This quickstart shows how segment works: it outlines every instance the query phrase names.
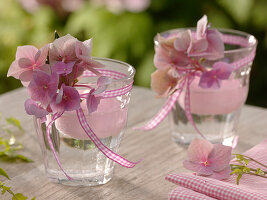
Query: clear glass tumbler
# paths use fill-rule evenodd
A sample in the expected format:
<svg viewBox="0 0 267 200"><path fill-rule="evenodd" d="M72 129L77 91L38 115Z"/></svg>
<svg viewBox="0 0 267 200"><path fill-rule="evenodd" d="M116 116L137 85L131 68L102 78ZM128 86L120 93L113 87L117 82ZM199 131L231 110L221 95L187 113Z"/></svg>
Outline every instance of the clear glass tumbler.
<svg viewBox="0 0 267 200"><path fill-rule="evenodd" d="M75 111L65 112L60 118L56 120L52 127L51 136L53 144L63 167L66 172L73 180L68 180L60 169L50 148L48 142L46 135L46 123L42 123L39 119L34 119L40 145L43 156L46 174L51 181L73 186L93 186L107 183L113 177L114 162L107 158L94 144L85 133L80 125ZM92 129L105 145L113 151L118 152L119 147L127 122L127 109L130 99L130 92L118 97L102 99L96 111L88 115L85 101L81 101L81 106L85 114L88 123ZM113 90L121 88L127 85L132 84L135 72L134 68L128 64L120 61L103 58L93 58L97 61L100 62L105 66L102 70L106 70L106 72L115 71L126 75L125 77L113 79L107 90ZM84 77L77 83L82 84L88 84L91 88L96 82L96 77ZM77 88L80 93L88 93L89 89Z"/></svg>
<svg viewBox="0 0 267 200"><path fill-rule="evenodd" d="M222 143L226 145L231 146L236 134L241 109L246 100L249 88L249 79L252 63L252 62L233 72L229 80L222 80L220 89L215 89L207 88L204 89L198 86L199 81L199 77L195 77L190 87L190 103L192 116L197 127L202 134L210 141L214 143ZM169 120L171 125L172 139L177 143L188 144L196 137L200 137L189 121L188 121L184 110L185 106L184 105L185 89L184 89L172 110L169 116ZM239 45L225 44L225 48L224 57L218 60L204 62L204 66L207 68L211 68L214 63L220 61L225 61L231 63L235 62L250 55L256 49L257 41L255 37L249 34L234 30L220 29L218 30L223 34L226 39L229 36L233 38L235 37L242 42L247 44L247 46L243 47ZM168 37L185 29L176 29L159 34L163 37ZM157 36L155 39L155 45L158 45ZM231 43L237 43L239 42L233 41ZM196 29L192 29L193 33Z"/></svg>

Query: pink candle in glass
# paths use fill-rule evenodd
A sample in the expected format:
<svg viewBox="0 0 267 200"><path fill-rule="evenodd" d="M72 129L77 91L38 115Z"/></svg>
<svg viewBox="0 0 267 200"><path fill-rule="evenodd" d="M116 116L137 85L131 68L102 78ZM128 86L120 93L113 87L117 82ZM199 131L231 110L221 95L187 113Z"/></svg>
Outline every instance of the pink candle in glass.
<svg viewBox="0 0 267 200"><path fill-rule="evenodd" d="M190 97L191 113L195 114L206 115L214 115L231 113L241 107L244 103L247 97L248 90L248 86L242 86L239 80L232 79L228 80L222 80L220 89L210 89L202 88L198 86L199 81L199 77L196 77L193 81L190 86ZM184 108L184 104L185 90L184 90L178 100L181 107Z"/></svg>
<svg viewBox="0 0 267 200"><path fill-rule="evenodd" d="M126 125L127 117L127 108L121 108L121 102L114 98L109 98L105 99L102 99L99 104L97 110L89 115L87 109L85 100L81 104L82 108L86 117L87 121L91 128L94 132L99 138L105 138L111 136L115 136L119 134L123 129ZM64 134L65 134L76 139L86 140L88 137L82 128L80 124L75 110L70 112L65 112L60 118L56 120L55 125L58 130Z"/></svg>

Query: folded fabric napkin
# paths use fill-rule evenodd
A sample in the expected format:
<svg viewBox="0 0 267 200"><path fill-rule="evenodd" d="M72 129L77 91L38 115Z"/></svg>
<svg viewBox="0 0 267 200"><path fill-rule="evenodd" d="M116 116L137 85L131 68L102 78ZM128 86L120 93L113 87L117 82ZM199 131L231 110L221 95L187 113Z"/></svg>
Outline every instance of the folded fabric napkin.
<svg viewBox="0 0 267 200"><path fill-rule="evenodd" d="M208 200L212 199L227 200L267 200L267 179L261 177L250 175L244 174L240 181L238 186L236 183L236 175L232 175L229 179L222 181L206 177L199 176L191 174L169 174L165 179L178 185L180 185L169 194L169 200L179 200L184 199L193 200ZM267 139L261 143L255 146L243 154L267 165ZM253 168L259 168L263 169L263 167L256 163L251 161L248 165L248 167Z"/></svg>

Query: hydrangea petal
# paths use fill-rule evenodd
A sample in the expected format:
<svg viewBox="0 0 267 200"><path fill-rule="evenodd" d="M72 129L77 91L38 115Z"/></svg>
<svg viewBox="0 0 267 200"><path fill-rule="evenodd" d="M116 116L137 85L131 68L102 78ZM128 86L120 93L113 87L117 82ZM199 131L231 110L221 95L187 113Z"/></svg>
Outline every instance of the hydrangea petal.
<svg viewBox="0 0 267 200"><path fill-rule="evenodd" d="M228 166L223 169L224 170L218 171L213 171L213 174L208 177L216 179L221 180L226 179L230 177L231 172L231 168L228 162Z"/></svg>
<svg viewBox="0 0 267 200"><path fill-rule="evenodd" d="M28 58L32 61L34 61L34 58L36 54L38 51L39 50L35 47L30 45L26 45L24 46L20 46L17 48L16 55L16 60L20 59L21 58Z"/></svg>
<svg viewBox="0 0 267 200"><path fill-rule="evenodd" d="M70 62L66 63L62 62L58 62L52 66L52 71L58 74L61 74L66 75L71 73L73 69L73 67L75 63L76 62Z"/></svg>
<svg viewBox="0 0 267 200"><path fill-rule="evenodd" d="M208 160L211 164L211 168L215 171L220 171L227 167L229 165L231 158L231 154L232 148L228 146L225 146L221 144L214 144L214 148L213 149L209 155Z"/></svg>
<svg viewBox="0 0 267 200"><path fill-rule="evenodd" d="M92 112L96 111L101 99L100 97L97 97L94 95L95 89L92 89L89 93L86 100L87 110L88 108L88 114L92 113Z"/></svg>
<svg viewBox="0 0 267 200"><path fill-rule="evenodd" d="M45 45L45 46L41 48L35 56L35 63L39 66L43 65L47 62L46 61L48 55L49 45Z"/></svg>
<svg viewBox="0 0 267 200"><path fill-rule="evenodd" d="M56 73L52 73L52 75L51 76L44 72L40 71L34 71L33 74L33 78L30 83L28 87L28 92L31 97L33 100L41 102L43 105L47 106L51 101L53 97L56 93L58 84L58 76Z"/></svg>
<svg viewBox="0 0 267 200"><path fill-rule="evenodd" d="M234 68L232 67L233 66L225 62L217 62L213 65L213 69L216 70L216 69L218 70L217 75L218 78L222 80L225 80L229 78Z"/></svg>
<svg viewBox="0 0 267 200"><path fill-rule="evenodd" d="M48 111L37 105L36 102L31 99L27 99L29 100L26 100L24 104L26 112L28 112L26 113L30 115L34 115L38 118L42 118L46 116L48 113L49 115Z"/></svg>
<svg viewBox="0 0 267 200"><path fill-rule="evenodd" d="M208 48L207 50L208 54L204 57L211 60L215 60L218 59L223 58L224 54L224 45L223 41L221 37L221 34L216 30L208 30L207 33Z"/></svg>
<svg viewBox="0 0 267 200"><path fill-rule="evenodd" d="M196 36L197 40L199 40L205 37L205 35L207 27L208 19L207 21L207 17L205 14L197 23L197 32Z"/></svg>
<svg viewBox="0 0 267 200"><path fill-rule="evenodd" d="M23 72L22 72L19 77L19 79L23 82L28 82L29 83L30 82L32 78L33 72L32 70L27 70Z"/></svg>
<svg viewBox="0 0 267 200"><path fill-rule="evenodd" d="M174 48L178 51L184 51L189 52L191 50L192 44L192 37L191 30L187 30L180 33L179 38L178 36L174 42Z"/></svg>
<svg viewBox="0 0 267 200"><path fill-rule="evenodd" d="M19 79L20 74L24 72L25 71L27 71L27 69L21 68L19 66L18 60L14 60L16 61L13 61L8 71L7 76L8 77L12 76L17 79Z"/></svg>
<svg viewBox="0 0 267 200"><path fill-rule="evenodd" d="M202 139L195 138L191 143L188 148L188 155L189 161L196 162L203 162L207 161L209 155L213 148L213 143L212 145L209 141Z"/></svg>
<svg viewBox="0 0 267 200"><path fill-rule="evenodd" d="M18 58L18 63L20 68L28 68L32 66L32 61L30 59L26 58L20 58L19 60Z"/></svg>
<svg viewBox="0 0 267 200"><path fill-rule="evenodd" d="M183 163L183 165L186 169L191 170L198 173L198 174L203 175L212 175L213 173L212 169L210 167L204 166L199 162L194 162L186 160Z"/></svg>
<svg viewBox="0 0 267 200"><path fill-rule="evenodd" d="M169 73L168 73L171 68L166 68L168 69L158 70L157 70L151 74L151 86L152 90L156 92L157 93L159 97L163 97L167 96L172 87L174 87L177 83L177 78L174 78L169 75Z"/></svg>
<svg viewBox="0 0 267 200"><path fill-rule="evenodd" d="M56 101L58 95L55 95L50 105L53 112L58 112L71 111L78 110L76 109L80 108L80 96L78 92L74 87L66 86L63 84L62 86L63 90L63 94L61 102L58 105Z"/></svg>

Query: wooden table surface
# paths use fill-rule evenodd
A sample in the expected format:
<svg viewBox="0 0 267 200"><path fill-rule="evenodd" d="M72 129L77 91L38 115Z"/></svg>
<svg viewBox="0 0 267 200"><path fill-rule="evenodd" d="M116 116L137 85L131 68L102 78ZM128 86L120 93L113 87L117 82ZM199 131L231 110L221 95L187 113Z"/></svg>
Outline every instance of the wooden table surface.
<svg viewBox="0 0 267 200"><path fill-rule="evenodd" d="M6 181L6 185L12 186L14 192L20 192L30 197L34 196L39 200L96 200L126 200L130 199L141 200L147 200L151 199L156 200L167 199L167 195L171 190L175 188L174 184L165 181L164 178L168 173L181 172L187 171L182 166L182 162L186 156L186 149L172 142L168 124L168 120L164 120L158 127L151 131L136 131L131 128L149 119L159 110L164 100L155 99L152 91L148 89L139 87L133 89L129 111L128 126L120 148L120 154L130 160L135 161L144 158L142 162L132 169L129 169L116 165L114 176L111 181L104 185L92 187L74 187L66 186L49 182L44 172L43 162L33 123L32 117L25 113L23 104L27 96L26 89L18 89L0 96L0 111L4 117L15 117L20 120L26 133L16 136L17 140L22 142L25 148L21 152L35 161L32 163L0 163L0 167L6 170L12 180ZM247 105L243 108L238 129L238 133L240 137L238 146L236 151L241 153L267 137L267 109ZM10 199L10 194L0 195L0 199Z"/></svg>

